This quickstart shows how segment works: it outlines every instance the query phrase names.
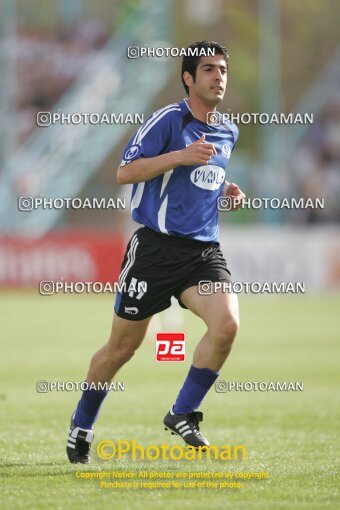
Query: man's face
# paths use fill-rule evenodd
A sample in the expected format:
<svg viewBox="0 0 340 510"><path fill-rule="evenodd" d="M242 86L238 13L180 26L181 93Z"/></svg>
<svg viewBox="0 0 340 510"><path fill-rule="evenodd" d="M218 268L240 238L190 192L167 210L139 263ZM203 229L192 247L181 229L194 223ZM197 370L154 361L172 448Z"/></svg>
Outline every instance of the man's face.
<svg viewBox="0 0 340 510"><path fill-rule="evenodd" d="M203 102L212 106L216 106L223 99L227 83L227 65L222 55L216 55L213 57L201 57L196 70L195 83L188 72L189 79L190 98L194 95L198 96Z"/></svg>

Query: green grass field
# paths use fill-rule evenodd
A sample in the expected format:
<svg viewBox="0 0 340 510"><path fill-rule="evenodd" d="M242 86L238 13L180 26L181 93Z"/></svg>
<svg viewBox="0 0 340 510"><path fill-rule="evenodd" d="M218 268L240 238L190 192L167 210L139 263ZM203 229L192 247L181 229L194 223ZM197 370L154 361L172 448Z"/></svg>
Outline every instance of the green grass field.
<svg viewBox="0 0 340 510"><path fill-rule="evenodd" d="M70 465L64 453L70 415L80 395L76 392L37 393L35 386L37 380L83 381L91 354L108 338L112 312L112 296L38 296L32 293L1 293L0 297L2 346L1 351L1 474L5 484L1 492L2 507L8 509L160 509L167 505L171 509L307 509L334 509L340 507L336 479L339 436L339 418L340 296L296 297L244 297L240 298L241 330L230 357L219 378L240 381L304 381L304 392L241 392L217 393L212 389L201 408L205 414L202 430L212 444L246 445L248 457L245 461L133 461L128 458L103 462L96 457L95 446L101 440L135 439L141 445L180 444L180 440L163 430L162 420L179 389L189 367L191 354L204 329L202 322L187 311L184 316L188 355L186 362L157 364L154 359L154 341L150 333L137 354L115 379L125 382L125 392L110 392L96 426L91 466ZM269 472L269 479L247 481L242 489L100 489L98 479L87 480L75 477L78 471L140 471L202 472Z"/></svg>

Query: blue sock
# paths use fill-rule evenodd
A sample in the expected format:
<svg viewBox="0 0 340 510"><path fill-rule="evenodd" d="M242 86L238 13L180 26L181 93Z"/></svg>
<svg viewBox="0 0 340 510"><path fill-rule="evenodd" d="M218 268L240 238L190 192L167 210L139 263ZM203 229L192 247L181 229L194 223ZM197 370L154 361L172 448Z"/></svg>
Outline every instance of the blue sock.
<svg viewBox="0 0 340 510"><path fill-rule="evenodd" d="M173 407L174 414L187 414L192 412L199 407L203 399L217 378L219 373L207 368L197 368L192 365L182 388Z"/></svg>
<svg viewBox="0 0 340 510"><path fill-rule="evenodd" d="M87 429L91 429L93 425L97 418L99 411L101 405L108 392L107 390L86 389L84 390L75 412L74 421L76 426L82 428Z"/></svg>

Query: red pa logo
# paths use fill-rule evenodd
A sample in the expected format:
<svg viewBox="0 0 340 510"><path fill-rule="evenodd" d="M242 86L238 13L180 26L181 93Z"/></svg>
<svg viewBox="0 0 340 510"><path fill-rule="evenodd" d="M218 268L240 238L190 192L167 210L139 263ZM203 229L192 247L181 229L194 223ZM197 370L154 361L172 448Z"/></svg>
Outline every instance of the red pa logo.
<svg viewBox="0 0 340 510"><path fill-rule="evenodd" d="M185 361L185 333L174 333L171 332L167 333L156 333L156 361L176 361L180 362Z"/></svg>

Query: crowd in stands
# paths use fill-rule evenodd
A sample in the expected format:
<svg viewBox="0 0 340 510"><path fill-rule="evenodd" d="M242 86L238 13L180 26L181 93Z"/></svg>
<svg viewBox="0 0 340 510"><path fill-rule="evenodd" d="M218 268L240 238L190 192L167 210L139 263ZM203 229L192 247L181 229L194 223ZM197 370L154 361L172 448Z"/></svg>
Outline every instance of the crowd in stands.
<svg viewBox="0 0 340 510"><path fill-rule="evenodd" d="M22 143L32 132L36 128L35 120L37 111L49 111L56 102L79 75L100 48L104 45L108 38L108 30L104 21L97 19L93 19L89 21L82 21L71 27L60 26L55 32L45 32L23 30L19 31L16 45L17 79L17 101L18 105L17 116L17 143Z"/></svg>
<svg viewBox="0 0 340 510"><path fill-rule="evenodd" d="M324 209L306 209L295 216L295 220L312 223L335 222L340 222L340 94L329 98L327 104L315 118L313 125L296 151L292 154L291 161L292 182L295 189L294 195L306 198L324 198Z"/></svg>
<svg viewBox="0 0 340 510"><path fill-rule="evenodd" d="M21 145L36 128L36 114L40 111L49 111L62 95L74 82L87 65L108 40L110 33L104 20L92 19L88 21L80 21L74 25L66 26L61 25L54 32L23 29L18 30L16 49L17 87L17 144ZM294 197L315 198L324 198L325 209L307 209L285 215L285 221L307 223L340 222L340 94L329 97L328 102L320 112L314 115L314 123L307 132L303 140L290 156L290 168L288 177L291 184L291 192Z"/></svg>

